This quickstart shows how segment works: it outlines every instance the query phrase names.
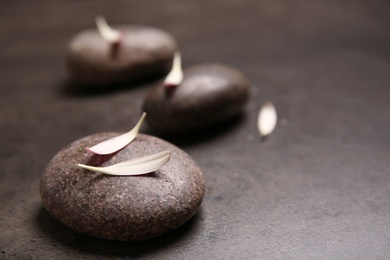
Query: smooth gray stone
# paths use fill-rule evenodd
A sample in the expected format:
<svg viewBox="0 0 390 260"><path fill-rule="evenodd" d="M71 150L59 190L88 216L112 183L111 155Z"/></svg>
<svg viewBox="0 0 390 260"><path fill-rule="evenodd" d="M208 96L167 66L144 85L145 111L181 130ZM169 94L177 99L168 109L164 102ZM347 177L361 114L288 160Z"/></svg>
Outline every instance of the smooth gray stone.
<svg viewBox="0 0 390 260"><path fill-rule="evenodd" d="M143 109L148 115L146 120L150 127L162 133L179 133L186 132L216 124L241 112L249 97L250 85L248 81L242 73L235 69L221 64L206 64L187 68L184 72L183 82L179 86L167 88L161 85L154 87L147 95L144 100Z"/></svg>
<svg viewBox="0 0 390 260"><path fill-rule="evenodd" d="M103 85L113 83L128 82L132 82L146 79L167 73L171 67L173 55L177 48L176 42L172 36L166 32L155 28L140 26L118 26L114 27L124 33L123 40L117 45L109 44L102 38L97 29L91 29L83 31L76 35L70 42L66 58L66 63L69 74L73 81L85 85Z"/></svg>
<svg viewBox="0 0 390 260"><path fill-rule="evenodd" d="M64 224L80 232L96 237L113 240L126 241L136 241L149 239L166 233L180 226L190 219L197 211L204 197L205 187L203 176L200 169L188 154L175 146L161 139L147 135L139 134L133 142L118 152L111 155L95 155L85 149L104 140L115 136L120 133L99 133L79 139L62 149L49 163L41 179L40 192L44 206L52 216ZM137 157L148 155L165 150L171 151L171 158L163 167L156 171L145 175L135 176L111 176L83 169L77 166L78 163L104 167Z"/></svg>

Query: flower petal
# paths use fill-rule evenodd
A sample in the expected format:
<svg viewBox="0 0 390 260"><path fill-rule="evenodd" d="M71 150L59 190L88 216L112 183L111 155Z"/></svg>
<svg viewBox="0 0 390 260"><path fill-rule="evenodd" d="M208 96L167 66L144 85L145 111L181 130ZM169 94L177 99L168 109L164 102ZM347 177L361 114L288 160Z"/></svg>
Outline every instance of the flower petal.
<svg viewBox="0 0 390 260"><path fill-rule="evenodd" d="M265 137L272 133L276 126L277 120L277 113L275 108L272 102L266 101L262 106L259 112L258 117L257 125L261 136Z"/></svg>
<svg viewBox="0 0 390 260"><path fill-rule="evenodd" d="M180 85L183 79L183 73L181 63L181 53L177 51L178 52L175 52L172 68L168 75L166 77L164 81L164 85L167 87L172 87Z"/></svg>
<svg viewBox="0 0 390 260"><path fill-rule="evenodd" d="M137 134L143 122L146 115L145 111L136 125L133 129L126 133L115 137L104 141L92 147L86 149L96 154L103 155L114 153L123 148L127 145L132 141L133 141Z"/></svg>
<svg viewBox="0 0 390 260"><path fill-rule="evenodd" d="M116 30L109 26L106 20L103 16L97 16L95 21L96 23L96 25L103 39L110 44L115 44L120 42L122 38L122 34L120 31Z"/></svg>
<svg viewBox="0 0 390 260"><path fill-rule="evenodd" d="M166 164L169 160L171 155L170 150L161 152L146 156L133 159L116 164L111 166L105 167L98 167L90 166L82 164L78 164L79 167L89 170L105 174L112 175L120 176L133 175L140 175L152 172L157 170Z"/></svg>

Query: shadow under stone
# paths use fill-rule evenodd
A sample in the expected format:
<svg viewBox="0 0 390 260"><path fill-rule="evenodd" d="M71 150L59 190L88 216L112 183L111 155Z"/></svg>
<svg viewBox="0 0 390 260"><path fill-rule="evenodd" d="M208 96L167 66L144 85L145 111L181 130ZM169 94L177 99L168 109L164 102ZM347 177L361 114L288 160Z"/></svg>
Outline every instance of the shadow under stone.
<svg viewBox="0 0 390 260"><path fill-rule="evenodd" d="M161 73L160 74L151 76L146 79L142 79L110 84L98 85L83 85L73 81L69 79L65 79L59 86L59 94L66 97L81 98L89 97L106 95L138 88L146 87L144 86L148 85L155 84L159 82L165 74Z"/></svg>
<svg viewBox="0 0 390 260"><path fill-rule="evenodd" d="M148 127L147 127L143 133L159 137L172 143L181 148L189 147L200 143L204 143L212 140L217 138L221 138L225 134L239 127L245 120L246 114L243 112L236 115L221 122L216 123L209 126L192 131L183 133L175 134L161 134Z"/></svg>
<svg viewBox="0 0 390 260"><path fill-rule="evenodd" d="M155 253L169 247L194 234L199 227L199 221L202 215L202 211L200 207L198 212L186 223L180 227L159 237L148 240L136 242L126 242L107 240L93 237L80 233L69 228L58 221L51 216L44 207L41 207L35 219L39 229L52 240L67 247L83 252L103 257L140 257L148 254Z"/></svg>

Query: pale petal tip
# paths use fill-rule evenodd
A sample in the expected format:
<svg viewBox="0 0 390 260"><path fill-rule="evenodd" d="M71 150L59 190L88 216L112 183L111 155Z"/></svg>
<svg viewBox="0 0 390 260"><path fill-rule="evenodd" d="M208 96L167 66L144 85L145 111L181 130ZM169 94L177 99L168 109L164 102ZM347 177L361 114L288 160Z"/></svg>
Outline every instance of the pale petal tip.
<svg viewBox="0 0 390 260"><path fill-rule="evenodd" d="M109 150L111 151L104 151L98 148L96 144L95 146L91 147L86 147L85 149L89 152L93 153L97 155L106 155L114 153L116 151Z"/></svg>
<svg viewBox="0 0 390 260"><path fill-rule="evenodd" d="M110 44L116 44L120 43L123 37L123 34L118 30L116 30L109 26L106 20L103 16L97 16L95 20L95 22L100 34L104 40Z"/></svg>
<svg viewBox="0 0 390 260"><path fill-rule="evenodd" d="M111 154L118 151L122 149L130 143L135 139L139 131L146 116L146 112L143 112L140 119L139 120L135 126L128 132L118 136L109 139L104 141L97 144L92 147L87 147L86 149L90 152L95 153L93 154L104 155Z"/></svg>
<svg viewBox="0 0 390 260"><path fill-rule="evenodd" d="M176 51L174 55L172 67L171 71L169 72L164 81L164 86L169 88L170 87L175 87L181 84L183 80L183 73L181 63L181 53L178 51Z"/></svg>

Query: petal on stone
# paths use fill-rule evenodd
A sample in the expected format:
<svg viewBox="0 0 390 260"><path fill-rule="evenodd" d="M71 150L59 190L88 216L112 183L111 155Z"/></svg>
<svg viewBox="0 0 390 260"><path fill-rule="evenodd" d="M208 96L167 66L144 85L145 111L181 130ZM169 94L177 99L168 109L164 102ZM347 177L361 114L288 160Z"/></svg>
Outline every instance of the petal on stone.
<svg viewBox="0 0 390 260"><path fill-rule="evenodd" d="M172 68L171 70L166 77L164 81L164 85L167 87L174 87L180 85L183 79L183 73L181 63L181 53L177 51L178 52L175 52Z"/></svg>
<svg viewBox="0 0 390 260"><path fill-rule="evenodd" d="M96 154L103 155L110 154L118 151L123 148L131 142L132 142L137 135L146 115L146 113L144 112L136 125L133 129L126 133L104 141L92 147L86 149Z"/></svg>
<svg viewBox="0 0 390 260"><path fill-rule="evenodd" d="M122 37L122 33L120 31L116 30L109 26L106 20L103 16L97 16L95 21L96 23L96 25L103 39L110 44L115 44L120 42Z"/></svg>
<svg viewBox="0 0 390 260"><path fill-rule="evenodd" d="M82 164L78 164L79 167L89 170L105 174L112 175L120 176L139 175L146 174L157 170L163 166L169 161L171 154L168 150L161 152L146 156L133 159L116 164L111 166L105 167L98 167L90 166Z"/></svg>

